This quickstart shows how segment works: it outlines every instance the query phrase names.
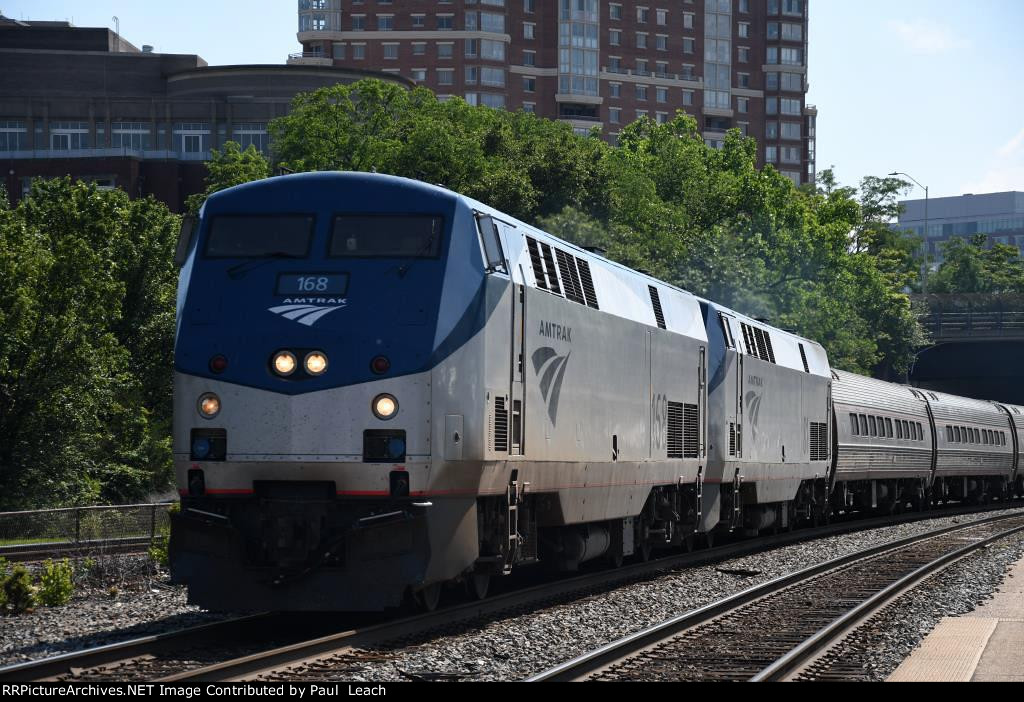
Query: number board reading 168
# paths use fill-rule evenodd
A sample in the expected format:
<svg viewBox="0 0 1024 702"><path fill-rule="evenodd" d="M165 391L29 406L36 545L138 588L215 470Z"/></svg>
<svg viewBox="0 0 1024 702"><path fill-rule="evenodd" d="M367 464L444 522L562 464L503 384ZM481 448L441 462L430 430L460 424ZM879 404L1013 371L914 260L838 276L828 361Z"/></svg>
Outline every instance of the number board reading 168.
<svg viewBox="0 0 1024 702"><path fill-rule="evenodd" d="M347 292L348 275L343 273L285 273L279 275L277 280L276 295L283 296L318 294L343 295Z"/></svg>

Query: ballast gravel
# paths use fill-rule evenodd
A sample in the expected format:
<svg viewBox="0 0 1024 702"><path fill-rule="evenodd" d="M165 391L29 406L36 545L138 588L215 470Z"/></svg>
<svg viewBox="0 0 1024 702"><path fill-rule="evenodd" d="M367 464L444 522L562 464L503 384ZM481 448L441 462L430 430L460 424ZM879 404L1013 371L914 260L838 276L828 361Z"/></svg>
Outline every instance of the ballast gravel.
<svg viewBox="0 0 1024 702"><path fill-rule="evenodd" d="M1005 512L990 513L947 517L815 540L711 565L668 571L658 576L523 615L479 621L449 633L399 647L369 649L366 656L348 656L334 677L354 681L449 680L519 680L575 657L601 645L775 577L867 547L950 525L971 522ZM114 588L102 582L77 590L69 605L40 608L22 615L0 617L0 666L210 623L239 613L208 612L187 604L184 588L166 584L166 574L149 574L145 556L125 557L125 569L138 571L130 577L120 576ZM950 597L919 599L919 605L934 621L909 610L893 637L892 653L873 663L879 671L903 658L942 616L970 610L994 590L1013 558L1011 553L995 546L972 558L969 573L949 587ZM324 679L332 677L329 664L317 666Z"/></svg>
<svg viewBox="0 0 1024 702"><path fill-rule="evenodd" d="M444 680L507 681L524 679L610 642L778 576L879 544L912 536L927 531L1021 510L942 518L820 539L711 565L678 570L578 600L507 619L486 622L455 635L447 635L414 645L391 650L379 648L366 651L375 655L365 664L347 655L337 668L337 679L357 681ZM973 608L997 587L1012 558L991 559L994 548L972 557L987 565L973 568L951 588L949 597L919 599L919 607L936 618ZM908 630L885 660L899 661L930 629L917 624L917 612L910 612L899 626ZM319 674L330 678L331 665L317 665ZM287 671L273 678L288 679ZM745 575L727 574L721 570L741 572Z"/></svg>

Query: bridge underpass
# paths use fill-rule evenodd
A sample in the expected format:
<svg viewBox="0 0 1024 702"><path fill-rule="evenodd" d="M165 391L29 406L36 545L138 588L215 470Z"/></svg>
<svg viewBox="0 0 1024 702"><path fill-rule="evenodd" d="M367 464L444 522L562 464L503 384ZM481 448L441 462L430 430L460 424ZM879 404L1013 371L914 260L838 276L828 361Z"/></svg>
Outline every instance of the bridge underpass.
<svg viewBox="0 0 1024 702"><path fill-rule="evenodd" d="M995 310L945 312L936 311L921 320L933 339L933 345L920 352L909 376L910 383L917 387L982 399L989 399L1024 405L1024 312L1013 310L999 309Z"/></svg>

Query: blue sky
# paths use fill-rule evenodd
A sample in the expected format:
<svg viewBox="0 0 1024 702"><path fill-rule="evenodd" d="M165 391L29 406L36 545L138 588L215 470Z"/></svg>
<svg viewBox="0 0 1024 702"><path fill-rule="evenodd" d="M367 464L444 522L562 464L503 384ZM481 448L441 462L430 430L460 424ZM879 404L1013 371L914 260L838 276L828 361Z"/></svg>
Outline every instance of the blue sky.
<svg viewBox="0 0 1024 702"><path fill-rule="evenodd" d="M818 105L818 170L834 165L841 183L854 185L864 176L903 170L930 188L931 197L1024 189L1024 12L1022 0L810 0L809 103ZM0 0L0 13L19 19L69 19L79 26L113 26L112 15L119 15L122 34L135 45L152 44L158 52L198 53L211 64L244 63L283 63L288 53L301 49L296 40L297 4L294 0L259 0L247 3L188 0L153 2L41 0ZM909 197L924 196L919 189Z"/></svg>

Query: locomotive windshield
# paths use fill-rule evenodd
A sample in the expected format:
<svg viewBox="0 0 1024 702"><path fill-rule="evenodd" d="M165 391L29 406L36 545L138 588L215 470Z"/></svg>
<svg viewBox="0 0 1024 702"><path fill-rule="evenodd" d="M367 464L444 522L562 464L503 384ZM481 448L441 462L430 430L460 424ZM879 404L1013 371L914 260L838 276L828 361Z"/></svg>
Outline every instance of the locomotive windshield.
<svg viewBox="0 0 1024 702"><path fill-rule="evenodd" d="M329 257L387 257L410 258L435 258L439 255L443 219L438 216L388 216L344 215L335 218L329 250Z"/></svg>
<svg viewBox="0 0 1024 702"><path fill-rule="evenodd" d="M313 232L314 217L310 215L262 215L258 216L216 216L212 221L205 251L208 258L246 258L289 257L304 258L308 255Z"/></svg>

